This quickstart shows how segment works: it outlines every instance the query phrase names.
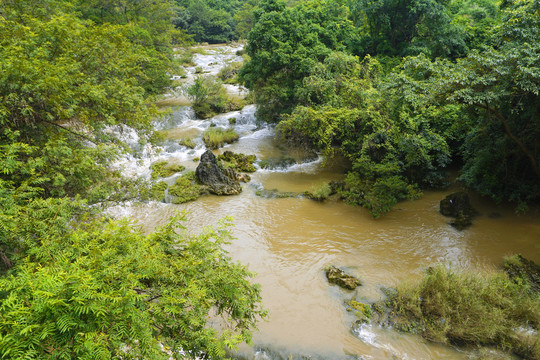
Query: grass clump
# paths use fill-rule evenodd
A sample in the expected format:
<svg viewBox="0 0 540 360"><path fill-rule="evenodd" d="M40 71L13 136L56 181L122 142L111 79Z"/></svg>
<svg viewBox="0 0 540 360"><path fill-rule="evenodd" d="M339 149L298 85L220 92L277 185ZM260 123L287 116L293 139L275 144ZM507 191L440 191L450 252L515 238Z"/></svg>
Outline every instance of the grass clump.
<svg viewBox="0 0 540 360"><path fill-rule="evenodd" d="M177 164L170 164L168 161L165 160L156 162L151 165L152 170L151 179L156 179L159 177L168 177L176 173L181 172L186 169L183 165Z"/></svg>
<svg viewBox="0 0 540 360"><path fill-rule="evenodd" d="M179 145L184 146L190 149L194 149L196 146L196 144L193 139L189 138L184 138L179 141Z"/></svg>
<svg viewBox="0 0 540 360"><path fill-rule="evenodd" d="M330 185L331 184L326 183L310 191L305 191L304 194L307 197L313 200L319 201L323 201L327 199L332 193L332 189Z"/></svg>
<svg viewBox="0 0 540 360"><path fill-rule="evenodd" d="M221 147L226 144L233 143L239 139L239 135L238 135L233 128L225 129L217 127L213 127L206 130L203 135L203 140L208 149L217 149Z"/></svg>
<svg viewBox="0 0 540 360"><path fill-rule="evenodd" d="M484 276L474 273L456 272L442 266L437 266L429 269L420 283L402 286L390 295L387 304L392 311L389 322L403 329L415 331L430 340L447 344L495 346L503 350L513 352L527 359L540 359L540 340L529 332L518 330L530 328L538 329L540 322L540 296L536 293L531 293L529 285L512 281L502 272L492 273Z"/></svg>
<svg viewBox="0 0 540 360"><path fill-rule="evenodd" d="M172 203L177 204L185 203L186 202L196 200L201 194L202 187L197 182L195 172L190 171L177 179L174 185L169 188L169 195L173 196Z"/></svg>
<svg viewBox="0 0 540 360"><path fill-rule="evenodd" d="M540 266L518 254L505 258L504 265L504 270L513 281L519 284L527 284L532 292L540 293Z"/></svg>
<svg viewBox="0 0 540 360"><path fill-rule="evenodd" d="M230 151L225 151L224 153L218 156L218 160L225 162L225 166L231 167L238 172L255 172L256 170L255 166L253 165L256 160L256 155L247 155L239 153L234 153Z"/></svg>

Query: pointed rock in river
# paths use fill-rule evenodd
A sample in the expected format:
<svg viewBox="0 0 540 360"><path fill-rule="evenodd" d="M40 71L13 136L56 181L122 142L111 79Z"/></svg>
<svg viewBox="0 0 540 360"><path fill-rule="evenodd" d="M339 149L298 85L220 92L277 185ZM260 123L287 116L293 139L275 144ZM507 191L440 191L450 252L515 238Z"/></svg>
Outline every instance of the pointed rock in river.
<svg viewBox="0 0 540 360"><path fill-rule="evenodd" d="M228 177L219 167L215 155L209 150L202 155L199 164L196 169L196 175L200 182L208 187L208 190L212 193L218 195L234 195L239 194L242 190L239 182Z"/></svg>

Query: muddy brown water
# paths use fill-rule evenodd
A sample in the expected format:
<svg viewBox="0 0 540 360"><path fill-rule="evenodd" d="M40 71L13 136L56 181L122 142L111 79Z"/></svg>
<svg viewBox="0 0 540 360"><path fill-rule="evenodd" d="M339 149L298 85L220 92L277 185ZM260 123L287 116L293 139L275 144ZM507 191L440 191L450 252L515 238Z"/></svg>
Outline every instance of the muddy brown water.
<svg viewBox="0 0 540 360"><path fill-rule="evenodd" d="M540 209L533 209L525 215L516 215L511 207L502 207L473 195L472 204L481 213L470 228L460 232L448 225L449 220L438 213L439 202L445 195L460 189L457 185L443 191L426 191L421 199L399 203L388 215L375 221L365 209L352 207L334 199L320 203L304 198L261 198L255 193L262 188L301 193L329 181L342 178L347 164L333 159L324 163L300 152L291 152L273 139L273 127L258 124L254 116L254 106L248 106L243 111L222 115L205 121L197 120L190 108L181 107L173 108L171 118L155 127L167 130L167 144L161 149L144 148L140 158L129 157L119 163L128 175L150 177L150 163L159 160L168 160L183 164L190 171L198 164L192 160L203 154L202 132L212 124L228 128L232 117L237 119L235 129L240 135L240 141L216 152L227 150L257 155L258 160L292 156L302 163L277 170L260 170L253 174L251 183L244 184L241 195L227 197L205 196L194 202L178 205L159 203L127 204L111 209L111 213L120 216L127 215L137 219L148 232L162 224L179 211L188 211L186 226L193 234L229 215L234 218L233 241L227 248L232 258L257 273L253 281L261 284L264 307L269 310L269 320L259 324L259 329L254 335L255 350L242 345L237 356L249 359L288 359L290 355L316 359L467 359L468 352L427 342L418 336L403 334L373 325L355 326L353 317L345 310L344 301L355 297L362 300L373 301L382 298L381 286L393 286L420 278L425 268L440 262L456 268L479 271L501 267L504 256L518 252L540 264ZM323 270L330 265L337 265L361 280L364 284L355 291L345 291L327 283ZM199 57L202 67L218 63L223 50ZM197 145L195 149L187 149L178 145L178 139L193 138ZM134 135L132 140L135 145L138 140ZM226 50L234 54L235 48ZM175 182L173 177L165 181Z"/></svg>
<svg viewBox="0 0 540 360"><path fill-rule="evenodd" d="M505 255L520 253L540 263L540 223L537 211L517 217L511 209L497 207L488 201L473 197L473 205L483 214L475 219L473 227L459 232L447 224L449 220L438 213L439 200L454 189L426 192L420 200L401 203L384 218L375 220L363 209L352 207L335 200L319 203L303 198L268 199L257 196L253 187L246 183L242 195L227 197L206 196L194 202L180 205L150 203L133 206L129 212L149 230L164 223L178 210L189 212L186 226L194 233L228 215L234 218L234 241L227 247L232 257L258 274L254 280L262 286L263 302L270 314L269 320L260 324L254 338L256 344L280 349L281 353L317 354L325 358L337 358L347 354L362 355L366 358L381 359L465 359L467 354L451 348L428 343L416 336L402 334L375 326L365 326L352 331L353 318L345 311L343 300L355 297L368 300L375 300L381 297L380 286L391 286L420 277L427 266L442 262L457 268L491 269L500 266ZM323 169L320 173L255 173L252 182L257 182L268 188L276 188L283 191L299 191L337 176ZM327 283L323 269L330 265L338 265L362 280L363 286L352 292L342 290ZM241 353L253 356L249 349L241 348ZM488 217L496 211L497 218Z"/></svg>

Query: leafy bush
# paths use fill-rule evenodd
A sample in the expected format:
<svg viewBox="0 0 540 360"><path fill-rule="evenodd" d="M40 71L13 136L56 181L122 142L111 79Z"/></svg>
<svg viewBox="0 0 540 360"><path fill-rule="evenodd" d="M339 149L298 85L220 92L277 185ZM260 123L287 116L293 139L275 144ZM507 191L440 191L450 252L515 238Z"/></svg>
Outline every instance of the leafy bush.
<svg viewBox="0 0 540 360"><path fill-rule="evenodd" d="M184 92L192 102L192 106L197 116L204 119L212 117L219 113L227 111L228 96L221 82L212 77L199 76L195 78L194 84L184 89Z"/></svg>
<svg viewBox="0 0 540 360"><path fill-rule="evenodd" d="M208 129L203 133L203 140L206 145L209 149L216 149L226 144L232 143L238 140L239 136L234 129L230 128L229 129L225 129L218 127L212 127Z"/></svg>

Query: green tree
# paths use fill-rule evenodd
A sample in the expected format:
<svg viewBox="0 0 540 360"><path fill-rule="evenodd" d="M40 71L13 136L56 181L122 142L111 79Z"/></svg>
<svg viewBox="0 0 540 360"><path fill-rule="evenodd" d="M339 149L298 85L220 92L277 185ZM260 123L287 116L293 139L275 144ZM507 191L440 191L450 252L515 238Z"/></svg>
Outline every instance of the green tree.
<svg viewBox="0 0 540 360"><path fill-rule="evenodd" d="M225 221L216 229L207 229L200 235L195 237L177 233L182 216L171 219L170 223L147 236L143 235L141 229L129 221L112 222L97 218L77 217L78 223L74 225L68 217L78 208L66 201L54 202L45 200L33 205L39 225L27 222L28 218L19 219L19 233L29 232L29 227L43 227L52 220L50 213L56 214L53 224L58 233L47 230L42 238L27 236L28 241L34 242L23 259L0 280L0 308L3 320L0 325L0 356L14 359L109 358L125 358L180 359L185 357L184 353L217 359L225 357L225 350L243 341L250 341L256 320L265 313L258 305L261 299L259 288L245 280L252 275L242 266L231 261L222 247L230 238ZM223 317L224 324L217 322L217 316Z"/></svg>
<svg viewBox="0 0 540 360"><path fill-rule="evenodd" d="M401 56L424 53L434 57L444 56L456 57L462 55L466 50L463 33L453 23L447 0L384 0L378 1L363 0L350 3L356 24L362 31L363 35L360 48L356 50L358 54Z"/></svg>
<svg viewBox="0 0 540 360"><path fill-rule="evenodd" d="M282 114L290 113L298 102L297 92L302 86L303 80L317 63L322 62L333 50L342 51L352 46L355 38L355 30L349 18L349 9L338 1L324 1L314 0L300 3L292 8L286 8L283 2L269 1L261 3L257 21L249 36L247 52L251 58L240 71L240 78L250 90L254 91L258 109L258 116L264 120L276 122L280 120Z"/></svg>
<svg viewBox="0 0 540 360"><path fill-rule="evenodd" d="M423 57L409 59L405 64L404 76L396 83L404 91L411 91L412 96L421 97L435 104L461 104L468 107L476 121L467 137L463 150L465 163L461 178L471 187L498 200L506 199L523 205L540 197L540 106L540 48L537 39L540 34L539 4L535 1L514 1L504 10L502 24L494 30L496 47L490 47L481 52L473 51L466 57L454 63L442 60L432 62Z"/></svg>
<svg viewBox="0 0 540 360"><path fill-rule="evenodd" d="M305 105L298 106L277 126L281 136L296 144L302 143L314 149L321 150L326 157L344 154L352 163L352 168L347 176L343 195L349 203L367 207L375 218L387 213L398 201L419 197L421 188L441 186L444 182L444 169L450 161L450 150L445 138L433 130L435 122L450 117L453 112L448 109L435 109L431 107L416 107L401 98L400 93L387 88L380 72L380 63L368 57L361 64L355 56L339 53L332 53L320 64L313 69L313 74L305 78L300 98Z"/></svg>

